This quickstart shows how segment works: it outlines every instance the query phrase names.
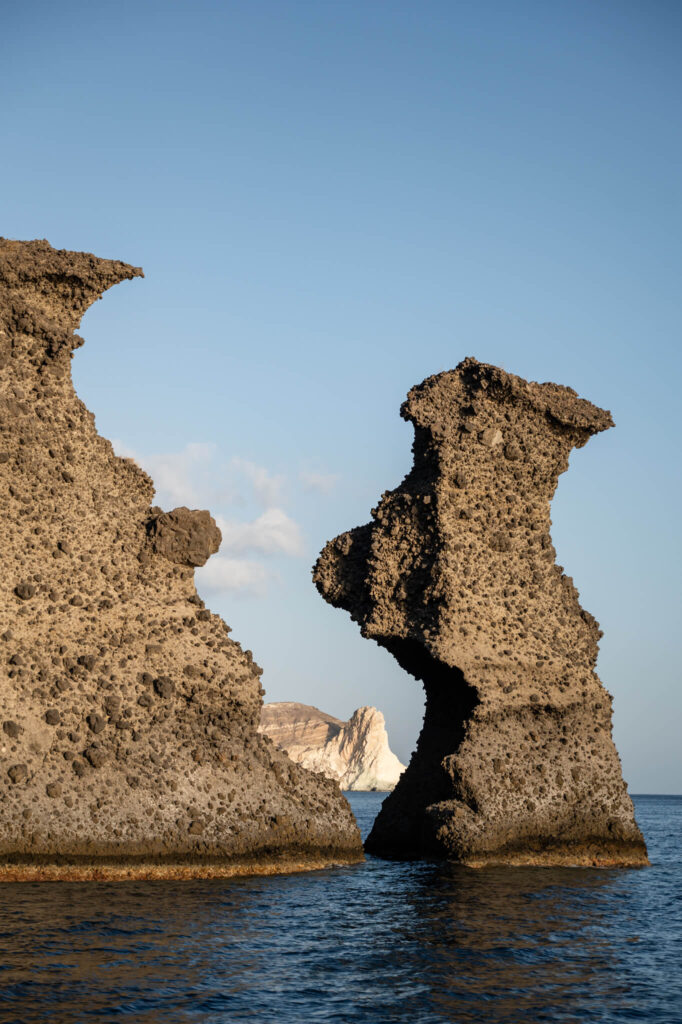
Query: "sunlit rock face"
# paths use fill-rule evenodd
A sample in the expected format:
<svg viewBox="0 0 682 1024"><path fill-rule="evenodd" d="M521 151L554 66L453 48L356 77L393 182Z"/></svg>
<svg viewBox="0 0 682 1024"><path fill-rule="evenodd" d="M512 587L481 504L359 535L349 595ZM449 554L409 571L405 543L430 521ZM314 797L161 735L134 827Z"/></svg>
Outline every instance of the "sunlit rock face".
<svg viewBox="0 0 682 1024"><path fill-rule="evenodd" d="M292 760L310 770L320 772L339 783L341 790L368 791L388 791L393 789L405 768L390 748L383 714L374 707L366 706L357 709L346 723L314 707L294 702L274 702L264 705L261 715L261 728Z"/></svg>
<svg viewBox="0 0 682 1024"><path fill-rule="evenodd" d="M644 864L647 856L611 737L611 698L595 673L600 630L594 618L580 606L572 579L556 563L550 532L550 503L571 451L614 424L609 413L580 398L571 388L530 382L468 358L454 370L431 377L411 390L400 414L414 425L413 468L399 487L383 495L368 524L344 533L326 545L313 572L316 585L327 601L350 612L366 637L376 640L425 686L426 706L423 727L411 763L379 813L366 849L388 856L442 856L475 865L493 862L528 864Z"/></svg>
<svg viewBox="0 0 682 1024"><path fill-rule="evenodd" d="M209 512L181 508L165 513L152 505L153 481L133 461L116 457L109 442L96 433L93 417L73 391L70 368L71 353L83 342L74 332L85 310L112 284L142 275L140 269L87 254L53 250L44 240L25 243L0 240L0 493L2 557L0 584L0 877L111 877L266 872L310 867L362 857L359 834L348 805L336 785L293 764L257 731L262 701L261 670L195 592L194 570L218 550L221 535Z"/></svg>

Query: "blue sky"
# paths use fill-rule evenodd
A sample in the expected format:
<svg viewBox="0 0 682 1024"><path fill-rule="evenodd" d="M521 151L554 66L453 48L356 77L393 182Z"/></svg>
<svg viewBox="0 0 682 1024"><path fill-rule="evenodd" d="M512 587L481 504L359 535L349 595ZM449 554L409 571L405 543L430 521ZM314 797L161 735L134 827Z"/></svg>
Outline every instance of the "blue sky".
<svg viewBox="0 0 682 1024"><path fill-rule="evenodd" d="M307 701L344 718L364 702L384 710L394 748L405 761L422 722L419 686L313 590L309 569L325 539L366 520L381 491L396 485L410 465L411 430L397 414L408 387L472 354L530 379L558 381L612 411L617 426L574 454L553 505L553 535L560 560L604 630L598 669L615 700L615 736L632 791L682 792L680 604L680 58L682 8L671 2L369 2L206 2L25 2L2 9L0 73L3 158L0 164L0 233L15 238L47 237L51 244L143 265L146 279L118 286L86 314L81 328L88 344L74 358L75 383L103 432L156 476L160 504L210 507L226 533L222 551L198 576L200 590L265 669L266 699Z"/></svg>

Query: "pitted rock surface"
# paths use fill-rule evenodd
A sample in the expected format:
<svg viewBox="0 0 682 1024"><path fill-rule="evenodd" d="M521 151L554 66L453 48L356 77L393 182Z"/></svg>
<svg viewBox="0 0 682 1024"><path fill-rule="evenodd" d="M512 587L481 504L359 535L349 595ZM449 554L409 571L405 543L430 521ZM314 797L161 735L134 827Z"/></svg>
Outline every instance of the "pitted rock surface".
<svg viewBox="0 0 682 1024"><path fill-rule="evenodd" d="M96 433L93 416L73 392L70 355L83 341L73 333L86 309L108 286L142 275L139 269L86 254L53 250L48 243L0 240L0 502L2 509L2 569L0 603L0 877L122 877L129 872L179 875L284 870L362 857L359 834L348 805L335 784L294 764L257 730L262 702L261 670L196 594L193 569L218 549L221 535L207 511L152 509L153 482L133 461L116 457L109 442Z"/></svg>
<svg viewBox="0 0 682 1024"><path fill-rule="evenodd" d="M613 425L610 414L581 399L568 387L530 382L468 358L454 370L431 377L411 390L400 414L414 424L414 467L399 487L383 495L370 523L341 535L326 546L314 569L314 580L325 600L350 612L363 634L387 648L407 671L423 682L426 698L424 725L408 768L383 805L365 848L390 856L438 855L476 865L493 862L518 863L644 864L648 861L611 735L611 699L595 672L600 631L596 620L580 606L573 582L556 563L550 532L550 502L572 449L582 447L592 435Z"/></svg>

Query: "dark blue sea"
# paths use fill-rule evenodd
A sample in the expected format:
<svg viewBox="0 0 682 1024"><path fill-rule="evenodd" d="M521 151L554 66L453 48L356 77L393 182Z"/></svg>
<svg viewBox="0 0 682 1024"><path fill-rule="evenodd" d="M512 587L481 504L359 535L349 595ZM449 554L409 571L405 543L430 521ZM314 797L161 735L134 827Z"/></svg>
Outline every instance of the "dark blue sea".
<svg viewBox="0 0 682 1024"><path fill-rule="evenodd" d="M682 797L636 796L636 816L647 840L652 868L625 870L515 868L475 870L441 864L388 862L369 857L364 865L289 876L196 882L1 884L0 888L0 1021L19 1024L121 1021L134 1023L247 1022L369 1024L459 1022L526 1024L537 1021L681 1023L682 1015ZM382 802L382 794L349 794L364 835Z"/></svg>

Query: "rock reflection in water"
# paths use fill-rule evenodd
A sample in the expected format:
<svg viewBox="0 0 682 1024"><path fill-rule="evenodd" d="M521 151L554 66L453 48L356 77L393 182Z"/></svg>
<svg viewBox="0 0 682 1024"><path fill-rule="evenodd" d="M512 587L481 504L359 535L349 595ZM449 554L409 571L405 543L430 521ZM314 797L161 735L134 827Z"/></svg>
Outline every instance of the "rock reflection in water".
<svg viewBox="0 0 682 1024"><path fill-rule="evenodd" d="M47 1006L60 1022L122 1017L139 1022L200 1020L199 1008L211 975L220 965L220 950L229 949L229 975L219 977L224 995L238 994L259 984L258 926L260 914L274 915L272 905L264 906L258 880L232 887L217 882L93 884L52 883L12 886L12 901L2 900L0 942L5 952L0 973L0 1020L16 1019L4 1016L1 1004L22 1006L16 1022L44 1021ZM9 886L0 890L0 897L10 895Z"/></svg>
<svg viewBox="0 0 682 1024"><path fill-rule="evenodd" d="M592 998L613 1007L624 999L609 939L606 914L617 880L612 872L575 869L490 869L483 871L443 866L427 881L429 892L417 891L412 902L418 924L413 937L429 970L431 1002L443 1020L479 1021L484 1006L486 1021L585 1020L580 1009L588 989Z"/></svg>
<svg viewBox="0 0 682 1024"><path fill-rule="evenodd" d="M371 857L362 865L299 875L189 882L4 884L0 889L0 1024L71 1024L114 1020L142 1024L271 1024L482 1024L521 1024L536 1022L672 1024L680 1020L682 943L682 798L638 798L637 813L652 855L653 867L639 870L495 868L475 870L439 863L385 861ZM351 793L353 807L365 836L383 797L378 793Z"/></svg>

